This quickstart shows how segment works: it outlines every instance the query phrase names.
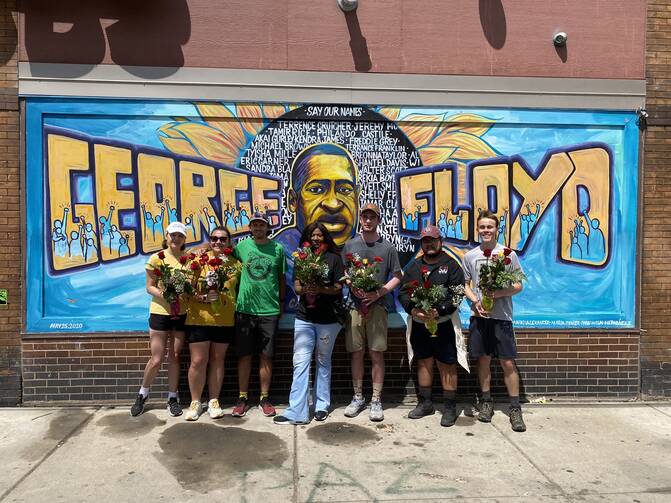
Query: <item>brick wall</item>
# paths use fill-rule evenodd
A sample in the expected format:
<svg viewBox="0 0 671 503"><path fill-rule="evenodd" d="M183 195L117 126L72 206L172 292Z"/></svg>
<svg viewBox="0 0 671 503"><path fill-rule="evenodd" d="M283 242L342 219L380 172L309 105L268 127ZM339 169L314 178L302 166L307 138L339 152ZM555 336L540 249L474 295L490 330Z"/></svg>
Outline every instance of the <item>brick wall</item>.
<svg viewBox="0 0 671 503"><path fill-rule="evenodd" d="M0 289L8 289L9 301L8 306L0 306L0 405L15 405L21 400L20 346L21 278L21 262L16 256L20 249L21 237L20 233L19 134L19 113L18 100L16 8L15 1L6 0L0 4L0 183L0 240L4 244L0 253Z"/></svg>
<svg viewBox="0 0 671 503"><path fill-rule="evenodd" d="M669 199L671 195L671 172L668 164L671 153L671 10L667 0L648 0L647 52L646 60L648 127L645 135L643 192L644 220L642 251L642 279L641 318L643 331L641 337L641 394L653 396L671 396L671 317L669 288L671 284L671 250L667 242L671 236L671 222L668 217Z"/></svg>
<svg viewBox="0 0 671 503"><path fill-rule="evenodd" d="M518 363L521 373L523 394L528 398L539 396L630 398L638 394L638 333L587 334L581 333L527 333L518 333L520 356ZM24 387L24 402L29 403L47 401L115 400L130 401L137 392L149 353L146 335L135 337L108 337L65 339L29 339L23 343ZM414 370L408 370L404 334L391 332L389 350L386 354L387 375L385 381L385 399L390 402L414 401ZM274 400L286 402L291 382L292 366L292 335L284 332L278 339L272 393ZM344 348L344 337L341 333L337 341L333 357L333 377L332 382L334 401L343 402L351 397L349 357ZM237 379L234 356L229 353L222 397L224 403L231 404L237 395ZM475 377L460 370L459 396L463 399L472 399L477 389ZM184 351L181 390L182 402L189 402L188 388L185 381L189 354ZM153 398L163 397L166 390L166 373L164 367L154 387ZM497 395L505 395L501 372L495 367L493 392ZM254 399L259 396L255 368L250 387L250 396ZM370 374L365 380L370 395ZM436 374L436 393L440 390Z"/></svg>

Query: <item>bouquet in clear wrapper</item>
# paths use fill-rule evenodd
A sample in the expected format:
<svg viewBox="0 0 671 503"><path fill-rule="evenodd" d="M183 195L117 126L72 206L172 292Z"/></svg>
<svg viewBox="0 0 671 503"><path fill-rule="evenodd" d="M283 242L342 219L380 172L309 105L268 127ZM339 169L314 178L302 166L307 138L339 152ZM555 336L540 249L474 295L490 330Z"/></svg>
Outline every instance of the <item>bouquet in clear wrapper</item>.
<svg viewBox="0 0 671 503"><path fill-rule="evenodd" d="M487 260L484 264L480 266L478 278L478 286L482 294L481 305L487 311L491 311L494 305L493 292L499 290L510 288L514 283L518 283L526 279L525 274L519 269L512 268L512 261L509 256L512 252L511 248L505 247L502 253L498 254L492 253L491 249L484 250L483 253Z"/></svg>
<svg viewBox="0 0 671 503"><path fill-rule="evenodd" d="M367 293L379 290L382 285L376 276L379 272L379 264L383 259L377 256L371 261L366 258L362 259L358 254L346 253L345 276L340 280L347 283L349 287L361 290ZM362 303L358 306L358 310L363 317L366 317L371 307Z"/></svg>
<svg viewBox="0 0 671 503"><path fill-rule="evenodd" d="M443 285L431 284L428 278L430 272L427 267L421 267L422 278L422 282L417 280L411 281L408 287L408 292L410 295L410 299L417 308L427 313L433 309L437 309L440 304L446 299L447 294L447 290ZM436 337L438 324L436 318L423 322L432 337Z"/></svg>
<svg viewBox="0 0 671 503"><path fill-rule="evenodd" d="M162 291L162 296L168 303L170 307L170 315L172 319L178 318L181 310L180 297L185 294L192 294L193 290L192 279L188 271L181 268L174 268L165 262L165 253L162 251L157 254L161 262L158 266L154 268L153 273L157 280L158 286ZM187 255L179 256L180 265L184 266L190 261Z"/></svg>
<svg viewBox="0 0 671 503"><path fill-rule="evenodd" d="M321 286L325 284L328 279L328 274L329 270L328 265L324 260L324 254L328 247L323 244L314 251L309 242L304 242L301 248L292 253L294 260L294 267L295 277L303 286ZM310 294L306 294L306 307L311 308L316 307L316 295Z"/></svg>
<svg viewBox="0 0 671 503"><path fill-rule="evenodd" d="M228 281L239 273L239 262L220 258L222 257L213 257L204 252L199 258L197 262L201 268L207 267L208 269L204 276L200 278L200 282L208 292L213 291L218 293L217 299L213 303L215 308L219 308L221 304L221 294L228 292ZM234 251L230 248L224 248L224 256L229 257Z"/></svg>

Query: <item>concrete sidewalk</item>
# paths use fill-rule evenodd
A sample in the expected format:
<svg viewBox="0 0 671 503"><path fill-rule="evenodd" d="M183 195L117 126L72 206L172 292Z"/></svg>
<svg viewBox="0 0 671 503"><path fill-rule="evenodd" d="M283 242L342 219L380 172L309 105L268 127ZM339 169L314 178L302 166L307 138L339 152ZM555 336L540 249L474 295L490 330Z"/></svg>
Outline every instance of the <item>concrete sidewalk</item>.
<svg viewBox="0 0 671 503"><path fill-rule="evenodd" d="M214 422L205 414L197 423L188 423L181 417L172 419L163 408L150 409L138 418L130 418L127 407L0 409L0 502L181 501L271 502L438 501L467 498L472 501L572 502L671 502L671 402L615 404L557 404L525 406L526 433L512 433L507 417L499 407L491 424L481 423L463 413L454 427L440 428L440 414L417 420L406 419L408 407L386 408L384 423L369 423L366 412L351 421L343 417L343 408L336 409L326 422L301 426L277 426L254 409L243 419L231 418L229 408L225 417Z"/></svg>

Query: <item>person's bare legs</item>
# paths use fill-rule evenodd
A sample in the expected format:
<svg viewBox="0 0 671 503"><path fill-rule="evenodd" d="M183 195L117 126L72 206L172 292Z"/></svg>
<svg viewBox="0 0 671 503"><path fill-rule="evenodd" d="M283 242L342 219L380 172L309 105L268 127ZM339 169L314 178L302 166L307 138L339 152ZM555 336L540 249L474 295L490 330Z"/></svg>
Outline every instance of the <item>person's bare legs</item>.
<svg viewBox="0 0 671 503"><path fill-rule="evenodd" d="M189 343L190 357L190 364L188 372L188 379L191 396L192 401L196 401L200 402L206 379L211 342L207 341L195 343L193 342Z"/></svg>
<svg viewBox="0 0 671 503"><path fill-rule="evenodd" d="M151 329L149 330L150 340L150 346L151 356L145 367L142 385L145 388L150 388L154 381L159 371L164 358L167 342L170 332L166 331L159 331Z"/></svg>
<svg viewBox="0 0 671 503"><path fill-rule="evenodd" d="M219 398L225 373L225 360L229 344L227 343L212 343L210 346L208 376L208 392L210 400Z"/></svg>

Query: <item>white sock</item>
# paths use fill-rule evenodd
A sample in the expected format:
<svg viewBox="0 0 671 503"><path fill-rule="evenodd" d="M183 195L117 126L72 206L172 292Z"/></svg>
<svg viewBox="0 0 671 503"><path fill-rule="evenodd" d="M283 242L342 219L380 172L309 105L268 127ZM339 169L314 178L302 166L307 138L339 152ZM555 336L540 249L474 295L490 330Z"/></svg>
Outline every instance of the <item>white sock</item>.
<svg viewBox="0 0 671 503"><path fill-rule="evenodd" d="M177 398L177 392L169 392L168 395L168 399L175 398Z"/></svg>
<svg viewBox="0 0 671 503"><path fill-rule="evenodd" d="M151 389L141 386L139 392L139 394L143 396L145 398L147 398L150 390Z"/></svg>

